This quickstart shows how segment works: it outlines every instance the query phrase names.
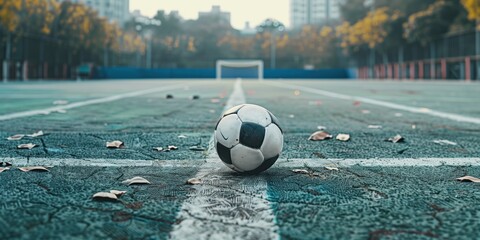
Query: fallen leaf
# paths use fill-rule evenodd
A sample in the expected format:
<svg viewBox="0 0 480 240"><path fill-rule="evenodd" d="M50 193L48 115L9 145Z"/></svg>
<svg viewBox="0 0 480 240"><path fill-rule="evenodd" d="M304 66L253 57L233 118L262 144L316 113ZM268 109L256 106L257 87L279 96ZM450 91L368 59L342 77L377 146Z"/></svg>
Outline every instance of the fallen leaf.
<svg viewBox="0 0 480 240"><path fill-rule="evenodd" d="M291 114L290 113L289 118L295 118L295 115Z"/></svg>
<svg viewBox="0 0 480 240"><path fill-rule="evenodd" d="M21 144L16 147L19 149L31 149L37 146L36 144L29 143L27 144Z"/></svg>
<svg viewBox="0 0 480 240"><path fill-rule="evenodd" d="M21 139L26 135L21 134L17 134L12 136L11 136L7 138L7 140L12 141L22 140Z"/></svg>
<svg viewBox="0 0 480 240"><path fill-rule="evenodd" d="M405 141L404 140L404 139L401 135L397 134L397 135L386 140L393 143L397 143Z"/></svg>
<svg viewBox="0 0 480 240"><path fill-rule="evenodd" d="M293 173L302 174L309 174L309 171L304 169L293 169L292 171Z"/></svg>
<svg viewBox="0 0 480 240"><path fill-rule="evenodd" d="M210 109L209 111L210 113L214 113L217 112L213 109Z"/></svg>
<svg viewBox="0 0 480 240"><path fill-rule="evenodd" d="M404 115L401 113L395 113L394 116L397 117L401 117Z"/></svg>
<svg viewBox="0 0 480 240"><path fill-rule="evenodd" d="M350 140L350 135L348 134L338 134L336 137L336 139L340 141L344 141L345 142Z"/></svg>
<svg viewBox="0 0 480 240"><path fill-rule="evenodd" d="M361 113L364 114L369 114L372 113L368 110L361 110Z"/></svg>
<svg viewBox="0 0 480 240"><path fill-rule="evenodd" d="M426 113L431 111L431 109L427 108L420 108L419 111L423 113Z"/></svg>
<svg viewBox="0 0 480 240"><path fill-rule="evenodd" d="M300 90L295 90L294 93L295 96L300 96L301 94Z"/></svg>
<svg viewBox="0 0 480 240"><path fill-rule="evenodd" d="M368 125L368 128L371 129L380 129L383 127L379 125Z"/></svg>
<svg viewBox="0 0 480 240"><path fill-rule="evenodd" d="M434 140L433 142L440 145L451 145L455 146L459 144L456 143L448 140Z"/></svg>
<svg viewBox="0 0 480 240"><path fill-rule="evenodd" d="M41 130L37 132L26 136L30 137L36 137L43 136L44 135L43 130L42 132Z"/></svg>
<svg viewBox="0 0 480 240"><path fill-rule="evenodd" d="M173 145L169 145L167 148L169 149L167 150L178 150L178 147L177 147Z"/></svg>
<svg viewBox="0 0 480 240"><path fill-rule="evenodd" d="M360 106L361 104L361 102L359 101L354 101L353 104L355 106Z"/></svg>
<svg viewBox="0 0 480 240"><path fill-rule="evenodd" d="M68 101L64 100L57 100L52 103L55 105L65 105L69 103Z"/></svg>
<svg viewBox="0 0 480 240"><path fill-rule="evenodd" d="M20 170L24 172L37 171L46 172L44 171L48 172L50 171L46 168L41 166L35 166L31 167L25 167L17 168Z"/></svg>
<svg viewBox="0 0 480 240"><path fill-rule="evenodd" d="M10 170L10 168L9 167L5 167L4 169L4 167L0 167L0 173L2 173L4 171Z"/></svg>
<svg viewBox="0 0 480 240"><path fill-rule="evenodd" d="M331 139L333 136L327 132L323 131L318 131L314 133L308 138L308 140L315 141L320 141L328 139Z"/></svg>
<svg viewBox="0 0 480 240"><path fill-rule="evenodd" d="M212 100L211 98L211 103L219 103L220 101L220 99L214 98Z"/></svg>
<svg viewBox="0 0 480 240"><path fill-rule="evenodd" d="M138 177L133 177L133 178L122 181L122 183L129 185L138 184L152 184L149 181L142 177L140 177L136 176Z"/></svg>
<svg viewBox="0 0 480 240"><path fill-rule="evenodd" d="M193 146L189 148L189 150L196 151L206 151L206 149L202 147L198 146Z"/></svg>
<svg viewBox="0 0 480 240"><path fill-rule="evenodd" d="M411 125L412 129L416 129L416 125L412 125L412 127Z"/></svg>
<svg viewBox="0 0 480 240"><path fill-rule="evenodd" d="M459 181L466 182L471 182L480 183L480 179L478 178L477 178L470 176L466 176L462 177L456 179Z"/></svg>
<svg viewBox="0 0 480 240"><path fill-rule="evenodd" d="M114 194L118 197L119 197L125 194L127 191L114 190L110 190L110 193Z"/></svg>
<svg viewBox="0 0 480 240"><path fill-rule="evenodd" d="M184 135L179 135L178 138L182 139L186 139L188 137Z"/></svg>
<svg viewBox="0 0 480 240"><path fill-rule="evenodd" d="M107 200L114 201L118 200L118 196L113 193L109 192L97 192L99 193L95 193L92 198L95 200Z"/></svg>
<svg viewBox="0 0 480 240"><path fill-rule="evenodd" d="M54 112L65 114L64 113L68 112L64 109L59 109Z"/></svg>
<svg viewBox="0 0 480 240"><path fill-rule="evenodd" d="M162 147L154 147L153 149L160 152L164 151L164 148Z"/></svg>
<svg viewBox="0 0 480 240"><path fill-rule="evenodd" d="M197 185L202 184L202 180L197 178L192 178L187 180L187 184L192 185Z"/></svg>
<svg viewBox="0 0 480 240"><path fill-rule="evenodd" d="M124 143L120 141L116 140L118 141L107 142L106 145L107 148L119 148L125 145L124 144Z"/></svg>
<svg viewBox="0 0 480 240"><path fill-rule="evenodd" d="M338 171L340 170L336 167L331 167L327 166L324 168L330 171Z"/></svg>

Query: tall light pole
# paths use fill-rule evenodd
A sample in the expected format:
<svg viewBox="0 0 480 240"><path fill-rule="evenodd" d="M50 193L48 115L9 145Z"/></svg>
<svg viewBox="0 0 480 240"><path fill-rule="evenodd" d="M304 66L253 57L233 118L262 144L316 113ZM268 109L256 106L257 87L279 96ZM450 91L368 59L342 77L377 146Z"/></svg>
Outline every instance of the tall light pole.
<svg viewBox="0 0 480 240"><path fill-rule="evenodd" d="M275 70L276 66L276 32L282 32L285 30L285 26L280 22L278 20L272 19L266 19L265 21L260 24L257 28L258 33L259 32L269 32L270 34L270 68Z"/></svg>
<svg viewBox="0 0 480 240"><path fill-rule="evenodd" d="M476 75L475 79L480 79L480 61L479 57L480 53L480 33L479 29L480 25L479 16L477 16L478 12L478 1L474 1L475 7L475 59Z"/></svg>

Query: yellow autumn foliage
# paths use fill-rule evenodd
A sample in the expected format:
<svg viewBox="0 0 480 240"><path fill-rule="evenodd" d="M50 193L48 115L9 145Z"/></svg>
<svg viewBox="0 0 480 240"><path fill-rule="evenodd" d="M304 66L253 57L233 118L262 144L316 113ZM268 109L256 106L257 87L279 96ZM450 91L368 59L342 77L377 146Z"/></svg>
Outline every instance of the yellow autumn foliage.
<svg viewBox="0 0 480 240"><path fill-rule="evenodd" d="M366 45L371 48L373 48L382 43L388 35L388 31L386 27L389 22L397 20L400 16L400 12L396 11L390 11L388 7L383 7L368 13L367 16L352 25L347 22L345 22L336 28L337 36L341 38L341 46L345 48L355 46Z"/></svg>

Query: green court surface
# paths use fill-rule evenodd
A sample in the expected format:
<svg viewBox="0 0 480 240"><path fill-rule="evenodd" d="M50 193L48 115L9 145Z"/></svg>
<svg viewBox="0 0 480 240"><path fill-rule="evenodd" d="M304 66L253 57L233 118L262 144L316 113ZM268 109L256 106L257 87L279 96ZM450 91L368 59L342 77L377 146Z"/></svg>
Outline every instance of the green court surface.
<svg viewBox="0 0 480 240"><path fill-rule="evenodd" d="M0 162L12 162L12 169L0 173L0 224L0 237L7 239L330 239L476 239L480 233L479 184L455 181L465 175L480 177L480 84L431 81L419 82L362 81L340 80L243 81L186 80L114 80L108 81L11 83L0 85ZM267 171L255 176L238 175L225 167L210 146L215 124L239 87L246 102L263 106L275 114L284 130L284 150L278 163ZM321 126L334 136L341 133L351 134L351 141L343 142L333 139L315 142L307 138ZM94 193L112 189L128 191L119 201L109 202L91 200ZM150 185L128 186L120 182L135 176L141 176L151 181ZM7 137L17 134L31 134L40 130L44 132L44 136L8 142ZM46 165L51 172L22 172L16 167ZM105 143L114 140L123 141L125 146L119 149L107 149ZM157 152L153 147L178 146L177 151ZM395 143L384 141L398 134L404 137L404 142ZM29 150L16 148L22 143L33 143L39 146ZM186 181L194 177L202 179L201 185L187 185ZM293 173L293 169L307 169L308 174ZM192 146L202 147L205 151L191 151ZM53 105L57 100L67 100L61 105ZM334 166L339 170L326 170Z"/></svg>

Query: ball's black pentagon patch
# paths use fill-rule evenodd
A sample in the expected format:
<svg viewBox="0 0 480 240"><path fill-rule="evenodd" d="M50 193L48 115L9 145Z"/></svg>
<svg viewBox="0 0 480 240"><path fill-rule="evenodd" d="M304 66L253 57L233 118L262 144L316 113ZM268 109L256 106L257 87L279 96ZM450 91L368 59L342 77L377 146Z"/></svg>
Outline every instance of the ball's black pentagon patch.
<svg viewBox="0 0 480 240"><path fill-rule="evenodd" d="M223 117L234 114L238 113L238 112L241 108L245 106L245 104L241 104L243 105L240 105L233 107L229 109L225 112L224 111Z"/></svg>
<svg viewBox="0 0 480 240"><path fill-rule="evenodd" d="M218 141L217 144L216 149L219 156L221 160L227 164L232 164L231 156L230 151L231 150L220 143Z"/></svg>
<svg viewBox="0 0 480 240"><path fill-rule="evenodd" d="M245 122L244 124L243 122L240 131L240 143L245 146L256 149L260 149L261 145L262 146L266 131L264 127L258 124L249 122Z"/></svg>
<svg viewBox="0 0 480 240"><path fill-rule="evenodd" d="M283 129L281 127L279 123L279 121L271 112L267 110L271 118L272 123L274 124L280 129L281 133L283 133Z"/></svg>
<svg viewBox="0 0 480 240"><path fill-rule="evenodd" d="M268 159L265 159L263 163L257 168L251 171L241 173L244 174L249 175L256 174L260 173L268 169L276 162L279 157L279 155L276 156Z"/></svg>

